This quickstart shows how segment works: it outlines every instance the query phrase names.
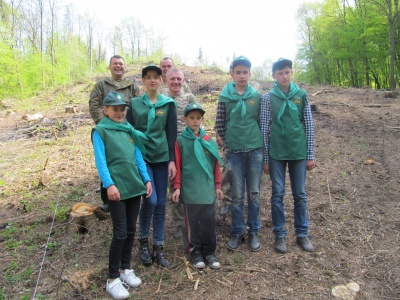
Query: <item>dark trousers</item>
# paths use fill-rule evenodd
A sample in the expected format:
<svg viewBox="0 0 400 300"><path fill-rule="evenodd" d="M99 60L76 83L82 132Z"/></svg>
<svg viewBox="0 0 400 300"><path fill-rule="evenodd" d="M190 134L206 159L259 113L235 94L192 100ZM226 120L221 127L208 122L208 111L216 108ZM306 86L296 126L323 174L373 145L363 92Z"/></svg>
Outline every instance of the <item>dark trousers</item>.
<svg viewBox="0 0 400 300"><path fill-rule="evenodd" d="M108 201L110 214L111 216L113 228L113 235L109 252L109 278L112 279L119 278L120 274L119 269L130 269L131 264L132 250L136 228L136 224L139 212L141 195L129 199L118 201Z"/></svg>
<svg viewBox="0 0 400 300"><path fill-rule="evenodd" d="M215 253L216 247L215 212L215 203L213 204L184 204L183 207L185 219L185 234L189 243L189 251L193 253L199 251L205 256Z"/></svg>

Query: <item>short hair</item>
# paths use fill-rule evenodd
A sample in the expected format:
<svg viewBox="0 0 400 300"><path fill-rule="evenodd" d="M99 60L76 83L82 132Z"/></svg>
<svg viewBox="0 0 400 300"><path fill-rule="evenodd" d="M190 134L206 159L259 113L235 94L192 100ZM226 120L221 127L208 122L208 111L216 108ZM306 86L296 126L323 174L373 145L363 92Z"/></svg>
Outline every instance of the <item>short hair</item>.
<svg viewBox="0 0 400 300"><path fill-rule="evenodd" d="M178 73L182 75L182 76L184 80L184 73L179 69L175 67L173 67L167 71L166 76L167 77L170 75L168 74L174 73Z"/></svg>
<svg viewBox="0 0 400 300"><path fill-rule="evenodd" d="M111 64L112 59L116 58L117 59L122 59L124 62L124 58L122 56L118 55L115 55L111 57L109 63L110 66Z"/></svg>
<svg viewBox="0 0 400 300"><path fill-rule="evenodd" d="M162 61L167 60L171 60L174 66L175 66L175 64L172 58L168 57L165 57L160 60L160 65Z"/></svg>

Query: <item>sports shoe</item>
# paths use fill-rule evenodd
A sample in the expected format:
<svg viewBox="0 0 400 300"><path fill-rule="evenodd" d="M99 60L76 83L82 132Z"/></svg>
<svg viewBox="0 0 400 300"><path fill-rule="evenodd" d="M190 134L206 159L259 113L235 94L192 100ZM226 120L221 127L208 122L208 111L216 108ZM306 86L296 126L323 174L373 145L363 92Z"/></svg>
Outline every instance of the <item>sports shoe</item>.
<svg viewBox="0 0 400 300"><path fill-rule="evenodd" d="M191 262L193 267L199 269L201 269L205 267L205 264L202 256L201 253L196 251L195 253L192 253L191 258Z"/></svg>
<svg viewBox="0 0 400 300"><path fill-rule="evenodd" d="M109 283L107 279L106 287L106 291L113 297L111 298L119 300L122 299L126 299L130 296L128 291L125 287L126 284L122 282L121 281L118 277L110 283Z"/></svg>
<svg viewBox="0 0 400 300"><path fill-rule="evenodd" d="M211 268L216 269L220 268L221 265L216 256L212 254L205 256L205 260L207 263L207 265Z"/></svg>
<svg viewBox="0 0 400 300"><path fill-rule="evenodd" d="M297 243L302 249L303 250L307 252L311 252L314 251L314 248L310 241L309 241L307 237L297 237L296 239Z"/></svg>
<svg viewBox="0 0 400 300"><path fill-rule="evenodd" d="M277 237L278 238L275 238L274 250L279 253L285 253L287 252L287 248L285 240L285 238L281 238Z"/></svg>
<svg viewBox="0 0 400 300"><path fill-rule="evenodd" d="M137 277L132 269L125 269L125 271L124 273L120 273L120 280L125 283L129 285L131 287L136 287L140 286L142 282L140 278Z"/></svg>

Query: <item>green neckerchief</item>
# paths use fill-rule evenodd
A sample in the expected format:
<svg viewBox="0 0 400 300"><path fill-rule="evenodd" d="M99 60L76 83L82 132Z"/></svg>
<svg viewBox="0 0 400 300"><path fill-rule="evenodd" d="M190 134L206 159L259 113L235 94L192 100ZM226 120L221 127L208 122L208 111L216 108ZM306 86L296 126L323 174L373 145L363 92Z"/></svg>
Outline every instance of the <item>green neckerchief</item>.
<svg viewBox="0 0 400 300"><path fill-rule="evenodd" d="M148 116L146 134L147 135L154 121L155 117L155 109L163 106L168 103L172 102L176 105L175 101L171 98L163 95L159 93L158 94L156 102L153 104L150 100L147 94L148 93L144 93L142 97L143 103L149 107L150 109Z"/></svg>
<svg viewBox="0 0 400 300"><path fill-rule="evenodd" d="M289 113L292 119L294 120L298 119L298 109L296 105L291 101L290 101L300 89L296 84L292 83L290 83L289 87L289 91L287 94L283 93L281 89L277 86L279 85L275 81L273 89L269 92L282 100L284 100L277 117L277 123L281 126L282 130L282 133L284 133L284 126L281 120L281 118L287 106L289 107Z"/></svg>
<svg viewBox="0 0 400 300"><path fill-rule="evenodd" d="M231 112L231 118L235 118L237 117L240 111L240 115L242 119L246 113L246 107L244 101L251 99L256 91L256 90L249 85L247 85L247 86L243 94L244 95L239 95L236 90L235 86L235 82L229 82L223 89L219 97L223 97L218 100L225 103L228 102L237 102L237 103L234 107Z"/></svg>
<svg viewBox="0 0 400 300"><path fill-rule="evenodd" d="M222 159L220 157L217 149L216 149L207 141L202 138L206 135L206 133L203 128L199 128L199 134L200 135L196 136L193 131L190 127L186 126L181 135L186 138L192 140L194 140L194 152L195 156L202 167L206 172L209 177L212 178L212 176L206 166L206 160L204 152L202 148L203 147L211 153L220 163L222 165L224 164Z"/></svg>
<svg viewBox="0 0 400 300"><path fill-rule="evenodd" d="M140 150L142 152L143 156L146 154L146 150L141 139L149 140L148 139L141 131L135 130L131 124L126 121L126 120L122 123L115 122L108 118L109 117L105 117L101 119L101 121L96 125L99 127L107 129L123 131L128 133L132 138L135 144Z"/></svg>

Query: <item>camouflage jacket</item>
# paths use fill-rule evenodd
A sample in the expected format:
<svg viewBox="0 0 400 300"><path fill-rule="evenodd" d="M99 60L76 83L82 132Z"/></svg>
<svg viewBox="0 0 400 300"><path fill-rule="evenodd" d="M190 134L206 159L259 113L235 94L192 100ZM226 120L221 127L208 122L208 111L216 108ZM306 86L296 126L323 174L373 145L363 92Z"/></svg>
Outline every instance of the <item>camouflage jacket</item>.
<svg viewBox="0 0 400 300"><path fill-rule="evenodd" d="M103 101L107 94L112 91L117 91L124 94L127 104L130 100L130 99L139 95L139 89L134 79L130 78L125 78L121 81L117 81L112 78L106 78L102 80L97 81L90 94L89 105L89 111L92 118L96 125L103 117L102 111Z"/></svg>
<svg viewBox="0 0 400 300"><path fill-rule="evenodd" d="M191 103L198 102L196 96L190 93L183 93L178 96L170 96L167 91L167 93L163 95L165 95L170 97L175 100L175 101L177 105L177 120L178 136L186 126L182 119L184 115L184 110L187 105L187 104Z"/></svg>

